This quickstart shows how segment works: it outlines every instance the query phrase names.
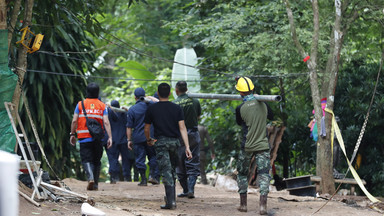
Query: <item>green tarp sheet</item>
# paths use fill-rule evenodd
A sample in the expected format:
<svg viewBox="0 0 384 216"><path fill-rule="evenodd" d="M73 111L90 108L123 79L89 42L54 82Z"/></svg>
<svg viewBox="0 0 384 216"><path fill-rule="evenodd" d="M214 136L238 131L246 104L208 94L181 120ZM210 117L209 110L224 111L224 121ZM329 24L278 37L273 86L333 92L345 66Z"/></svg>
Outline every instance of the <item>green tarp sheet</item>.
<svg viewBox="0 0 384 216"><path fill-rule="evenodd" d="M17 81L17 76L9 69L8 64L8 30L0 30L0 150L10 152L14 152L16 141L15 135L9 118L6 110L3 102L11 102Z"/></svg>

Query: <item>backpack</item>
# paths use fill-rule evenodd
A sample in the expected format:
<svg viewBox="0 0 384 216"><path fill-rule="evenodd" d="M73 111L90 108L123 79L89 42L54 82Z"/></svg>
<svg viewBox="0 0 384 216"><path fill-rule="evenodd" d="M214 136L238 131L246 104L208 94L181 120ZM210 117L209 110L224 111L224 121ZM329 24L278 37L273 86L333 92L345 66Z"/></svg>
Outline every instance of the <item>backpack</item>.
<svg viewBox="0 0 384 216"><path fill-rule="evenodd" d="M104 131L101 125L96 119L90 118L87 117L86 109L85 109L83 101L82 102L82 106L84 113L84 114L86 118L86 125L88 129L89 132L94 140L95 141L100 143L104 136Z"/></svg>

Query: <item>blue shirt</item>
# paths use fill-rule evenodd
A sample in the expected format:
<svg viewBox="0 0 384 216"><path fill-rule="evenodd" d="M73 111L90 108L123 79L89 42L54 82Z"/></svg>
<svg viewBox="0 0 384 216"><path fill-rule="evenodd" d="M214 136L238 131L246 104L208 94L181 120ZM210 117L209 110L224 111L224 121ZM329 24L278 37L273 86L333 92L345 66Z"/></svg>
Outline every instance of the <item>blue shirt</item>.
<svg viewBox="0 0 384 216"><path fill-rule="evenodd" d="M79 143L92 142L93 140L92 136L91 138L87 138L79 139ZM78 103L77 105L74 112L75 114L79 114L79 112ZM108 115L108 112L107 105L104 111L103 110L103 115Z"/></svg>
<svg viewBox="0 0 384 216"><path fill-rule="evenodd" d="M144 134L144 120L145 114L148 108L151 104L155 104L152 101L147 103L142 101L138 100L135 105L134 105L128 110L127 117L127 122L126 126L127 128L131 128L133 129L132 134L132 139L133 143L139 143L146 142L146 138ZM151 137L153 134L153 128L151 125Z"/></svg>
<svg viewBox="0 0 384 216"><path fill-rule="evenodd" d="M127 144L126 127L127 120L126 119L126 113L120 112L115 112L109 108L108 109L108 117L110 122L112 135L112 140L114 145L117 144L115 145ZM108 135L109 134L105 133L104 141L106 142L108 139Z"/></svg>

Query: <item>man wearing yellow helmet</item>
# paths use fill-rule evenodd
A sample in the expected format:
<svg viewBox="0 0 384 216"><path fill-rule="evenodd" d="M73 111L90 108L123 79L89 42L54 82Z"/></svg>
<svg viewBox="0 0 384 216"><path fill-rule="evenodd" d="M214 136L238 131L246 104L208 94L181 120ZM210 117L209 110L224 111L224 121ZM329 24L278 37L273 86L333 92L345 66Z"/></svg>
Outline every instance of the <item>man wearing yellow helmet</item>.
<svg viewBox="0 0 384 216"><path fill-rule="evenodd" d="M272 114L265 103L257 101L253 93L254 89L254 85L248 77L236 77L236 90L238 90L243 99L243 103L236 108L236 121L238 125L242 126L243 130L243 136L241 145L241 149L239 154L237 168L238 174L237 181L239 189L238 191L240 195L240 207L237 209L242 212L247 212L247 199L248 179L247 179L251 158L255 156L257 167L257 173L259 177L260 193L260 214L263 215L267 214L267 196L269 192L269 182L271 178L269 174L270 166L270 157L269 146L266 134L267 117L272 120Z"/></svg>

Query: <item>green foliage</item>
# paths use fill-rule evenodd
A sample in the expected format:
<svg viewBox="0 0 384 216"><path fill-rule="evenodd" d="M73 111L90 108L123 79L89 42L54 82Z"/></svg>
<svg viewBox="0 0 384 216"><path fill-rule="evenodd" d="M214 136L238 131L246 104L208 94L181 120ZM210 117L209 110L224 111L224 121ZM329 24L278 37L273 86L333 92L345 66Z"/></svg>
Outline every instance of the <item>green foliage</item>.
<svg viewBox="0 0 384 216"><path fill-rule="evenodd" d="M80 161L78 152L69 143L69 135L71 122L74 109L77 102L82 99L85 91L86 82L84 78L60 75L83 75L93 67L88 63L96 60L94 54L83 51L94 49L94 45L92 39L86 35L85 30L95 35L98 28L93 17L101 3L100 1L61 1L56 3L51 3L35 2L33 17L33 21L32 32L44 33L44 40L40 51L28 56L28 70L25 77L23 85L24 94L26 95L30 109L47 157L54 169L62 178L75 175L79 178L83 177L80 168ZM25 126L29 122L23 107L21 115ZM36 73L35 70L39 71L54 72L59 74ZM33 134L30 127L27 127L29 137L32 138ZM43 165L44 169L49 170L45 163ZM15 60L12 58L10 62L12 66ZM67 51L78 52L62 54Z"/></svg>
<svg viewBox="0 0 384 216"><path fill-rule="evenodd" d="M336 95L335 108L335 113L340 119L339 126L341 129L349 160L352 154L369 107L377 75L379 68L377 64L368 64L355 60L344 66L344 73L340 76L339 81L338 90ZM383 172L383 165L382 155L384 155L384 149L381 143L384 138L382 131L384 124L382 107L384 106L384 97L383 99L384 86L380 80L372 107L368 122L358 153L362 155L362 162L360 167L357 171L361 178L365 179L370 192L375 195L381 196L384 192L381 183L384 177ZM346 170L347 166L343 155L342 158L342 167Z"/></svg>

